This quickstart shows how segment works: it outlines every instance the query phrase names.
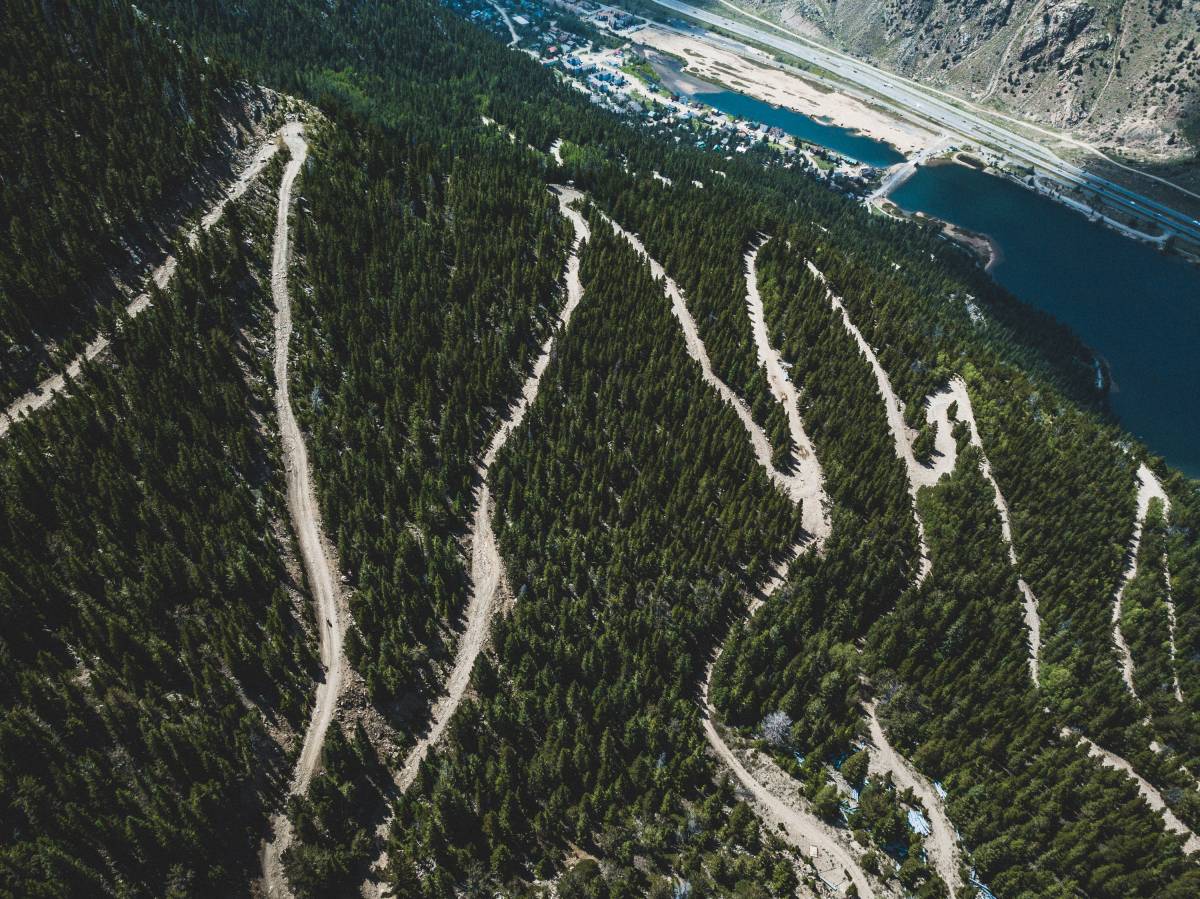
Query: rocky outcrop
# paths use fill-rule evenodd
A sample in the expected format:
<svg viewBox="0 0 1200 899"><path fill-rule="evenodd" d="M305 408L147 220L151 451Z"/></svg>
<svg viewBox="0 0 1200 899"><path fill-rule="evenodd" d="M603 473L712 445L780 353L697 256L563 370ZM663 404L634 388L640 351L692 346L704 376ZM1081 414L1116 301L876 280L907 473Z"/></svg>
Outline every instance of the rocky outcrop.
<svg viewBox="0 0 1200 899"><path fill-rule="evenodd" d="M1029 27L1016 55L1020 61L1026 62L1036 59L1048 62L1063 58L1071 47L1074 41L1082 35L1096 17L1096 9L1082 0L1069 0L1057 6L1048 6L1043 16Z"/></svg>
<svg viewBox="0 0 1200 899"><path fill-rule="evenodd" d="M1095 145L1152 161L1196 159L1196 149L1188 144L1200 106L1200 59L1195 50L1200 28L1200 3L1190 0L1183 3L1118 0L732 0L766 17L774 18L803 33L813 35L876 64L985 105L1042 124L1068 129Z"/></svg>

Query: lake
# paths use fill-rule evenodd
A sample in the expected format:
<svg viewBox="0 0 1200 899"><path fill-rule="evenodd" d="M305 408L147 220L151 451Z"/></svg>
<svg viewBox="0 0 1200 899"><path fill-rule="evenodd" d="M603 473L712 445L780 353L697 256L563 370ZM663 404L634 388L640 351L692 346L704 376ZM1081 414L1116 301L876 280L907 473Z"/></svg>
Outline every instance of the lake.
<svg viewBox="0 0 1200 899"><path fill-rule="evenodd" d="M920 211L991 237L1001 253L990 274L1015 295L1064 321L1107 361L1114 385L1110 403L1123 425L1158 454L1192 477L1200 477L1200 269L1129 239L1011 181L956 164L924 166L890 196L906 212ZM888 166L904 159L891 145L734 92L714 89L690 92L699 100L729 114L781 128L788 133L872 165Z"/></svg>
<svg viewBox="0 0 1200 899"><path fill-rule="evenodd" d="M1200 268L1126 238L1014 183L958 164L936 164L923 167L890 196L897 205L909 212L921 211L993 237L1002 255L991 271L994 278L1019 297L1067 323L1108 362L1115 387L1110 401L1122 424L1157 453L1192 477L1200 477Z"/></svg>
<svg viewBox="0 0 1200 899"><path fill-rule="evenodd" d="M712 107L723 113L781 129L793 137L828 148L859 162L882 168L904 161L905 157L893 146L853 130L832 125L786 108L778 107L742 93L721 88L687 73L677 60L648 50L646 56L666 89Z"/></svg>
<svg viewBox="0 0 1200 899"><path fill-rule="evenodd" d="M725 89L693 93L693 98L724 113L782 129L791 136L822 146L862 163L882 168L904 161L905 157L892 145L869 137L859 132L825 123L787 108L777 107L752 97Z"/></svg>

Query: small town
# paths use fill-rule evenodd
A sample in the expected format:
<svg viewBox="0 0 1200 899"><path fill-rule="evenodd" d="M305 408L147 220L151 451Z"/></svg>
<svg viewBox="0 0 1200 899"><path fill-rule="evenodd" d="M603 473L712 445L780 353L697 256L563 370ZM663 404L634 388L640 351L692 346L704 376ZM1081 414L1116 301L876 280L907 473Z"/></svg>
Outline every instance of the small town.
<svg viewBox="0 0 1200 899"><path fill-rule="evenodd" d="M669 90L652 61L662 60L662 54L638 43L638 33L646 27L646 21L623 11L586 0L546 0L507 0L503 3L486 0L449 0L448 6L522 50L587 95L597 105L624 116L655 135L727 157L753 152L761 157L763 164L801 170L828 183L831 188L850 196L867 197L882 181L886 171L853 160L825 147L800 140L775 127L729 115L687 95Z"/></svg>

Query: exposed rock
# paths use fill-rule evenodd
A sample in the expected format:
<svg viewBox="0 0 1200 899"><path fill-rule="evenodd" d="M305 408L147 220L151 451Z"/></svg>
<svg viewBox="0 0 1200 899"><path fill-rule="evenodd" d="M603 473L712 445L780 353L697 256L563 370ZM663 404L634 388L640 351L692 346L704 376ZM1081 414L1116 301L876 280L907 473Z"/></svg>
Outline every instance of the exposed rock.
<svg viewBox="0 0 1200 899"><path fill-rule="evenodd" d="M1089 26L1096 14L1095 8L1080 0L1067 0L1067 2L1048 8L1040 20L1031 25L1018 52L1018 58L1022 61L1027 61L1035 57L1041 57L1048 62L1062 57L1072 42Z"/></svg>

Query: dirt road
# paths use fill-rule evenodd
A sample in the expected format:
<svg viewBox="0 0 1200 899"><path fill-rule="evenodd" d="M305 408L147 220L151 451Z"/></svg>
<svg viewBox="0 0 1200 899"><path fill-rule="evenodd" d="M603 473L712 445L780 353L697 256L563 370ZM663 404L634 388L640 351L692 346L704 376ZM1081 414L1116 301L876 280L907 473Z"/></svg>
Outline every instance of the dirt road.
<svg viewBox="0 0 1200 899"><path fill-rule="evenodd" d="M433 706L429 730L410 751L396 779L397 789L407 791L416 778L420 765L432 747L439 741L465 694L475 662L486 641L498 604L505 571L491 523L492 500L487 481L488 472L508 438L516 429L535 400L555 342L568 325L583 296L580 274L580 251L590 237L590 230L582 215L569 205L584 196L573 188L554 186L560 211L572 224L575 235L565 274L567 296L555 327L546 338L518 399L505 414L477 469L480 484L470 538L472 550L471 567L472 592L467 611L467 624L458 642L454 664L443 694ZM369 879L360 890L364 897L377 897L380 893L379 884ZM386 852L371 868L381 868ZM379 829L386 832L387 822Z"/></svg>
<svg viewBox="0 0 1200 899"><path fill-rule="evenodd" d="M709 699L709 688L713 666L711 664L705 678L702 694L702 722L707 739L718 758L734 775L744 790L749 794L757 814L768 824L771 831L777 833L811 859L823 854L832 859L843 872L843 879L847 878L854 883L861 897L871 897L879 894L848 848L844 846L836 832L814 815L800 809L798 797L782 798L775 793L782 793L781 785L774 785L776 789L770 789L749 771L724 741L714 725L715 713Z"/></svg>
<svg viewBox="0 0 1200 899"><path fill-rule="evenodd" d="M822 546L830 529L821 468L799 417L796 392L768 338L755 267L756 249L747 254L747 304L762 363L767 369L772 390L787 412L790 428L801 458L797 474L781 473L772 466L772 449L765 433L753 419L744 401L715 374L704 344L678 285L648 252L639 238L605 216L606 222L646 260L655 279L662 281L683 334L688 353L700 366L702 377L734 410L746 430L757 461L771 479L794 503L802 504L806 535L803 542L792 549L787 560L777 564L757 593L766 600L783 584L790 560L813 545ZM837 871L822 871L834 881L852 880L863 897L879 894L848 849L840 843L836 831L800 807L794 798L782 798L781 784L767 785L750 773L725 742L715 726L715 712L708 698L716 660L707 669L701 692L704 734L718 759L727 766L750 797L758 815L782 836L816 864L827 858ZM759 598L750 597L747 614L752 615L764 604Z"/></svg>
<svg viewBox="0 0 1200 899"><path fill-rule="evenodd" d="M524 383L520 397L503 418L477 470L480 482L471 538L472 552L471 570L472 593L467 612L467 626L459 640L454 666L446 685L446 693L435 704L429 731L410 752L397 780L398 787L404 792L411 785L422 761L432 746L437 743L450 719L464 696L475 661L487 638L504 574L491 522L491 496L487 481L488 472L508 438L520 424L537 395L541 380L548 366L554 342L566 328L582 297L579 253L590 234L586 221L569 204L583 196L571 188L557 187L556 192L561 213L574 225L575 237L566 272L567 297L555 328L544 341L532 371Z"/></svg>
<svg viewBox="0 0 1200 899"><path fill-rule="evenodd" d="M1099 746L1086 737L1078 734L1069 728L1064 728L1060 734L1067 739L1076 739L1086 747L1090 755L1097 758L1107 767L1121 771L1134 781L1143 799L1151 809L1161 813L1167 829L1185 838L1184 851L1189 854L1200 851L1200 839L1170 809L1157 789L1136 772L1126 760Z"/></svg>
<svg viewBox="0 0 1200 899"><path fill-rule="evenodd" d="M44 380L34 389L10 403L0 416L0 439L6 434L16 420L49 404L66 389L67 382L79 378L84 363L95 358L109 346L108 338L99 334L66 367L63 371ZM273 157L279 148L279 132L267 140L259 149L248 166L238 176L221 197L201 219L199 225L191 229L185 236L186 245L194 246L202 232L209 230L220 220L228 203L241 197ZM151 279L160 289L165 288L172 278L177 266L177 257L172 254L150 272ZM150 294L146 292L135 297L126 307L126 314L133 319L150 306Z"/></svg>
<svg viewBox="0 0 1200 899"><path fill-rule="evenodd" d="M927 779L890 745L878 719L874 700L864 703L872 744L870 755L870 772L874 774L889 773L900 792L910 788L928 814L931 827L925 842L933 866L949 889L952 899L962 887L959 871L963 864L961 848L955 830L946 813L942 798Z"/></svg>
<svg viewBox="0 0 1200 899"><path fill-rule="evenodd" d="M1136 514L1133 535L1127 552L1126 563L1120 584L1114 596L1112 617L1113 629L1113 640L1119 652L1123 679L1131 696L1138 698L1133 679L1134 662L1121 628L1122 599L1126 589L1137 573L1142 532L1151 499L1158 499L1162 502L1164 515L1169 511L1170 502L1158 479L1146 464L1142 462L1137 473L1138 484ZM1174 654L1174 634L1172 628L1170 633L1172 658ZM1174 619L1173 604L1169 609L1169 623Z"/></svg>
<svg viewBox="0 0 1200 899"><path fill-rule="evenodd" d="M291 122L283 129L283 138L292 154L281 181L272 261L271 288L275 306L274 376L276 383L276 406L286 468L287 502L310 590L314 598L321 659L326 678L317 687L314 708L288 792L294 794L305 792L317 767L326 733L333 719L345 672L343 650L344 628L332 554L321 530L320 515L303 437L291 407L288 371L289 348L292 325L288 280L290 250L288 222L293 184L304 163L308 152L301 123ZM290 841L291 831L282 812L274 818L275 837L263 851L263 881L268 896L290 896L282 871L281 854Z"/></svg>
<svg viewBox="0 0 1200 899"><path fill-rule="evenodd" d="M917 493L920 487L935 483L944 471L939 468L929 468L917 462L912 447L916 434L908 427L904 417L904 406L895 393L888 376L872 348L852 321L840 297L834 294L825 277L810 261L807 265L809 271L825 285L827 296L832 306L841 316L845 327L872 368L880 395L884 403L887 422L893 436L896 454L905 466L914 516L918 533L919 565L917 585L924 581L932 568L923 521L917 508Z"/></svg>
<svg viewBox="0 0 1200 899"><path fill-rule="evenodd" d="M992 489L994 505L1000 518L1002 533L1010 563L1015 568L1019 567L1013 540L1009 507L993 474L990 462L983 448L966 383L958 377L952 379L947 389L932 399L929 405L929 420L938 426L939 452L943 451L940 443L941 437L952 435L952 424L949 420L949 405L957 404L957 419L968 426L970 444L980 451L980 465L981 473ZM1022 596L1025 622L1028 633L1030 673L1035 686L1039 684L1040 619L1036 597L1024 579L1018 579L1018 586Z"/></svg>
<svg viewBox="0 0 1200 899"><path fill-rule="evenodd" d="M765 370L770 388L776 400L784 408L791 438L797 449L798 464L794 482L793 500L803 503L804 527L821 546L830 535L831 525L822 469L811 442L804 429L800 413L799 393L789 376L779 352L771 345L762 299L758 288L757 257L762 244L746 252L745 260L747 308L759 362Z"/></svg>

